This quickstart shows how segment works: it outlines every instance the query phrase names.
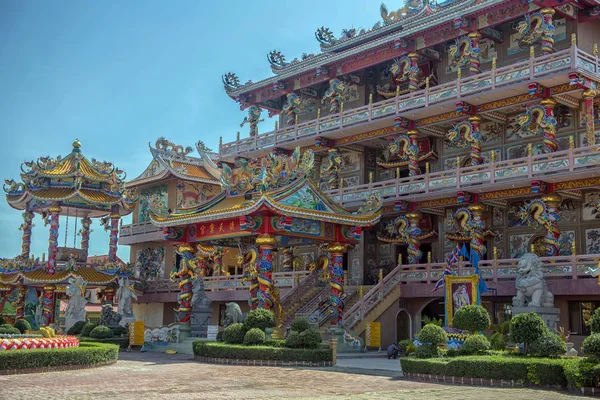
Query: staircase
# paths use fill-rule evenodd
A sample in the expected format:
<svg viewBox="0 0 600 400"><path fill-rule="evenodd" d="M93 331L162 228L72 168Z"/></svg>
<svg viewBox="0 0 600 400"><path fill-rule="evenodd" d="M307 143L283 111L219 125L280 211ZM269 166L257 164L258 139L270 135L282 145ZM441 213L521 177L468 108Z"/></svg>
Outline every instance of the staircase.
<svg viewBox="0 0 600 400"><path fill-rule="evenodd" d="M296 316L296 313L308 303L314 300L322 289L319 285L319 272L316 268L313 272L300 282L300 284L285 294L281 300L281 305L283 309L283 330L290 326Z"/></svg>
<svg viewBox="0 0 600 400"><path fill-rule="evenodd" d="M399 299L401 292L400 288L401 266L398 266L393 270L368 292L344 313L343 322L344 328L356 335L360 335L365 331L367 324L374 321L380 316L395 302Z"/></svg>

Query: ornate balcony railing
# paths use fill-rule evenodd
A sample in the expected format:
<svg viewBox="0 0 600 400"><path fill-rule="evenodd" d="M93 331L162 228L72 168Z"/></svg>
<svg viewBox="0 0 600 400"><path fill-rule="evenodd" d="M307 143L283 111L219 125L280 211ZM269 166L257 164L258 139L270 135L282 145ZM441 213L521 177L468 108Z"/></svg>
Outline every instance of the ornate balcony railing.
<svg viewBox="0 0 600 400"><path fill-rule="evenodd" d="M363 319L379 302L399 284L435 284L443 274L447 263L428 263L430 264L399 265L387 275L360 300L344 313L344 325L350 329L359 321ZM573 256L540 257L544 265L544 275L547 280L569 278L575 280L584 277L589 277L587 271L591 268L596 268L600 260L600 255L571 255ZM512 281L516 279L519 259L499 259L495 260L481 260L479 266L481 275L486 282ZM457 267L453 267L453 272L461 276L468 276L473 274L473 267L467 262L459 262Z"/></svg>
<svg viewBox="0 0 600 400"><path fill-rule="evenodd" d="M494 162L477 166L464 167L451 170L423 174L416 176L371 183L329 191L331 198L339 204L346 205L359 204L371 195L378 193L384 201L389 200L396 200L410 195L412 200L425 200L429 198L437 198L444 193L450 194L459 190L467 190L475 186L479 192L484 189L502 189L502 183L506 186L528 186L530 180L535 179L546 181L550 179L554 182L568 181L578 177L589 177L594 168L600 170L600 154L598 150L599 146L589 146L569 149L552 153Z"/></svg>
<svg viewBox="0 0 600 400"><path fill-rule="evenodd" d="M453 100L465 99L479 94L485 91L503 89L529 81L533 82L542 78L567 72L579 72L600 76L600 63L598 58L574 47L551 54L528 59L511 65L492 69L473 76L465 77L454 81L398 96L390 99L343 111L333 115L329 115L281 129L221 145L219 149L220 158L247 155L258 150L292 143L300 139L314 138L348 128L399 115Z"/></svg>
<svg viewBox="0 0 600 400"><path fill-rule="evenodd" d="M218 276L204 277L205 290L210 292L215 291L234 291L238 290L249 291L249 285L242 282L242 275L233 275L231 276ZM279 272L273 273L273 279L276 283L277 287L283 289L293 289L303 282L304 278L310 275L310 271L298 271L294 272ZM143 290L145 294L175 292L179 292L178 281L171 281L167 279L156 280L143 282Z"/></svg>
<svg viewBox="0 0 600 400"><path fill-rule="evenodd" d="M142 242L149 241L163 240L162 229L153 225L151 222L144 222L142 223L130 224L121 226L119 234L119 244L125 244L125 245Z"/></svg>

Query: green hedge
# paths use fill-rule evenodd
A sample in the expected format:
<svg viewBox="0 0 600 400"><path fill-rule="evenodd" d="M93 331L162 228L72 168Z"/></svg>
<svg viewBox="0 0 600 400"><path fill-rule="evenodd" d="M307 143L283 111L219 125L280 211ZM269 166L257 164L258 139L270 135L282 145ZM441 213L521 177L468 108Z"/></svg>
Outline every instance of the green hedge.
<svg viewBox="0 0 600 400"><path fill-rule="evenodd" d="M197 341L193 343L194 356L221 358L257 360L296 361L315 362L332 361L332 352L330 348L304 349L294 349L277 347L261 346L251 346L235 345L216 342Z"/></svg>
<svg viewBox="0 0 600 400"><path fill-rule="evenodd" d="M112 344L92 343L80 343L80 346L75 348L55 349L46 349L24 350L0 352L0 365L2 370L10 370L27 369L71 365L90 365L108 362L118 359L118 347Z"/></svg>
<svg viewBox="0 0 600 400"><path fill-rule="evenodd" d="M400 361L403 372L463 377L512 380L544 385L548 385L575 386L572 382L568 382L565 368L572 367L581 361L577 359L544 359L527 357L505 356L466 356L446 359L442 358L428 359L402 358Z"/></svg>
<svg viewBox="0 0 600 400"><path fill-rule="evenodd" d="M129 337L120 337L102 338L83 337L83 336L78 338L80 342L93 343L101 343L118 345L122 348L127 348L129 345Z"/></svg>

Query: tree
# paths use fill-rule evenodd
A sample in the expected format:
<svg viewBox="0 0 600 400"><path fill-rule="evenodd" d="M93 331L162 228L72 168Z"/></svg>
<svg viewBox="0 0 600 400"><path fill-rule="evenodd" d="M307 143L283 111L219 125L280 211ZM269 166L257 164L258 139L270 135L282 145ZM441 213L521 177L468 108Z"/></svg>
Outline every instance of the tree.
<svg viewBox="0 0 600 400"><path fill-rule="evenodd" d="M490 325L490 320L489 315L486 309L479 305L468 305L458 309L455 313L452 322L453 327L459 329L469 331L473 333L483 331L488 329Z"/></svg>
<svg viewBox="0 0 600 400"><path fill-rule="evenodd" d="M510 338L515 343L522 343L524 346L524 350L527 355L530 344L541 338L548 330L542 318L536 313L531 312L529 313L525 313L512 317L510 325Z"/></svg>

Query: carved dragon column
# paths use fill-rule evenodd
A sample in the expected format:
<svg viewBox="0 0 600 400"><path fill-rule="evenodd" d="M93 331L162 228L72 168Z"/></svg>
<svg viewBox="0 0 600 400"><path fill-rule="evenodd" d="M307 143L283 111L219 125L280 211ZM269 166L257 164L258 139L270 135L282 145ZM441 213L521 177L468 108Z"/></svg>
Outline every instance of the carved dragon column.
<svg viewBox="0 0 600 400"><path fill-rule="evenodd" d="M485 210L485 205L478 203L467 206L472 215L472 221L470 221L471 229L471 242L470 240L471 251L477 253L479 260L483 260L484 248L484 239L485 223L483 219L483 213Z"/></svg>
<svg viewBox="0 0 600 400"><path fill-rule="evenodd" d="M223 248L220 246L215 246L215 250L213 256L213 276L219 276L224 275L223 267L223 263L222 259L223 255Z"/></svg>
<svg viewBox="0 0 600 400"><path fill-rule="evenodd" d="M93 221L87 216L81 219L81 224L82 228L80 229L79 233L81 236L81 249L85 252L86 256L88 254L89 246L89 240L91 229L90 229L92 222Z"/></svg>
<svg viewBox="0 0 600 400"><path fill-rule="evenodd" d="M55 295L56 285L51 284L43 287L43 325L47 326L53 323L54 319L55 307Z"/></svg>
<svg viewBox="0 0 600 400"><path fill-rule="evenodd" d="M419 90L418 83L419 68L418 66L419 54L415 53L410 53L408 56L410 61L409 82L409 91L411 92Z"/></svg>
<svg viewBox="0 0 600 400"><path fill-rule="evenodd" d="M479 130L479 126L482 118L478 115L474 115L468 118L472 126L472 131L471 133L472 139L470 142L470 149L471 165L482 165L481 148L481 135Z"/></svg>
<svg viewBox="0 0 600 400"><path fill-rule="evenodd" d="M554 117L554 109L557 103L554 99L550 98L546 98L541 101L541 104L544 108L545 117L545 121L548 121L543 128L543 145L542 152L547 153L555 152L558 148L558 143L556 139L556 125L557 123Z"/></svg>
<svg viewBox="0 0 600 400"><path fill-rule="evenodd" d="M333 326L338 326L342 324L343 312L344 305L341 298L343 293L343 279L344 275L343 266L343 256L347 249L347 245L336 242L330 243L327 249L330 254L329 272L330 294L330 307L333 313L330 323Z"/></svg>
<svg viewBox="0 0 600 400"><path fill-rule="evenodd" d="M341 156L334 147L328 150L329 167L328 165L329 176L328 181L329 186L329 190L339 189L339 172L342 165L335 160L341 159Z"/></svg>
<svg viewBox="0 0 600 400"><path fill-rule="evenodd" d="M419 223L422 218L422 214L417 211L406 213L406 217L409 221L408 250L408 264L419 264L422 256L422 252L420 250L420 241L419 236L421 232L419 227Z"/></svg>
<svg viewBox="0 0 600 400"><path fill-rule="evenodd" d="M422 174L418 165L419 160L418 159L419 150L418 141L418 130L409 130L407 133L410 142L409 143L408 153L409 157L409 176L416 176Z"/></svg>
<svg viewBox="0 0 600 400"><path fill-rule="evenodd" d="M282 262L283 266L283 272L293 272L293 256L294 258L293 252L294 248L292 247L287 247L283 249L283 258Z"/></svg>
<svg viewBox="0 0 600 400"><path fill-rule="evenodd" d="M54 274L56 269L56 260L58 249L59 223L59 216L62 211L61 207L57 205L52 205L54 206L49 207L50 218L49 222L50 226L49 233L49 239L48 262L48 274Z"/></svg>
<svg viewBox="0 0 600 400"><path fill-rule="evenodd" d="M273 263L273 250L277 242L275 237L270 234L263 234L256 238L256 244L259 249L259 258L257 263L258 281L259 285L258 290L258 308L271 309L274 303L271 292Z"/></svg>
<svg viewBox="0 0 600 400"><path fill-rule="evenodd" d="M118 234L119 228L119 221L121 217L117 212L110 214L110 225L109 248L109 252L108 257L110 262L116 261L117 257Z"/></svg>
<svg viewBox="0 0 600 400"><path fill-rule="evenodd" d="M176 246L176 252L182 256L181 262L177 269L172 271L170 275L170 280L174 281L176 277L180 279L179 285L180 292L177 297L178 303L178 309L176 310L179 314L179 323L189 323L191 317L192 305L191 301L193 294L193 280L195 277L195 272L196 266L194 265L195 259L195 252L194 248L187 244L185 245Z"/></svg>
<svg viewBox="0 0 600 400"><path fill-rule="evenodd" d="M548 55L554 53L554 41L553 37L554 33L554 30L546 29L542 29L541 42L542 51L544 55ZM544 8L539 12L542 14L544 21L544 27L553 26L553 15L555 14L555 10L552 8Z"/></svg>
<svg viewBox="0 0 600 400"><path fill-rule="evenodd" d="M546 230L545 238L544 239L546 246L546 256L560 256L559 252L560 244L559 240L560 234L560 230L558 226L559 218L554 218L551 216L559 216L558 211L562 200L561 196L555 193L550 193L542 196L541 200L546 204L547 210L547 215L545 216L545 220L543 224Z"/></svg>
<svg viewBox="0 0 600 400"><path fill-rule="evenodd" d="M594 89L587 89L582 93L585 103L586 132L586 137L587 145L590 146L595 145L595 130L594 107L594 99L597 93Z"/></svg>
<svg viewBox="0 0 600 400"><path fill-rule="evenodd" d="M33 212L29 211L25 211L22 215L23 219L23 223L21 225L19 229L23 232L22 235L22 247L21 258L28 259L30 255L31 233L33 225L32 221L33 221L34 216Z"/></svg>
<svg viewBox="0 0 600 400"><path fill-rule="evenodd" d="M26 296L27 288L21 284L17 287L17 298L15 306L16 313L15 318L16 320L25 319L25 310Z"/></svg>
<svg viewBox="0 0 600 400"><path fill-rule="evenodd" d="M471 42L470 63L470 74L475 75L481 73L480 64L481 66L481 52L479 48L479 43L482 37L480 33L476 32L472 32L467 35Z"/></svg>

